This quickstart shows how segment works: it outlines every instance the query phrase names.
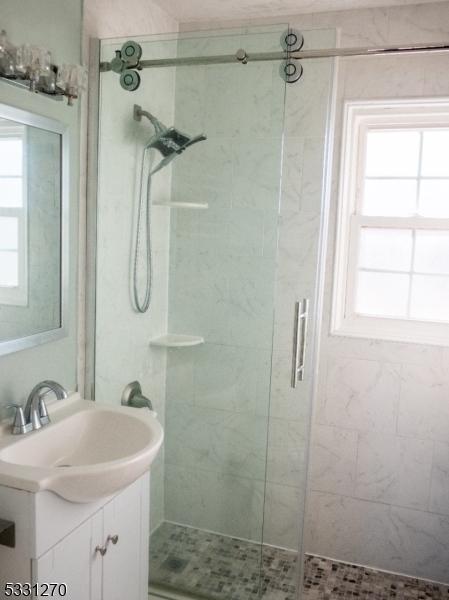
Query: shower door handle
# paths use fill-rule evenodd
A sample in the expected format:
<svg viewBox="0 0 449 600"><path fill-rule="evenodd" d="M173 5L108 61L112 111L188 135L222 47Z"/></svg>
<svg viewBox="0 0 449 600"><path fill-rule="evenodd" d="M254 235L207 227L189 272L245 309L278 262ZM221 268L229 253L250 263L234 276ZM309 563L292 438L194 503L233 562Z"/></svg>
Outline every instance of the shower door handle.
<svg viewBox="0 0 449 600"><path fill-rule="evenodd" d="M307 330L309 311L309 299L306 298L295 303L294 331L293 340L293 353L292 368L291 387L296 389L298 381L304 381L305 359L307 335Z"/></svg>

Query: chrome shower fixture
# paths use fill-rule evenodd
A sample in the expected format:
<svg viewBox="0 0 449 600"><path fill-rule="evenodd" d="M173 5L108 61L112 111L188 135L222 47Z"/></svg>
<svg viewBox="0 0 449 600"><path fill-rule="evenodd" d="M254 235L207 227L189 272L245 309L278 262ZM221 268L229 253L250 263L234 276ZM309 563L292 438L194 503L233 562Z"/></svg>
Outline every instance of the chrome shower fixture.
<svg viewBox="0 0 449 600"><path fill-rule="evenodd" d="M155 129L154 134L143 148L140 172L140 180L135 241L131 292L135 310L140 313L148 312L151 302L153 282L152 281L152 249L151 226L151 184L153 175L167 165L176 157L189 147L196 143L207 139L203 133L192 138L173 127L168 128L153 115L149 112L144 110L139 105L134 105L133 112L134 120L141 121L143 117L147 118ZM138 273L140 258L140 246L144 246L145 259L144 270L145 287L143 297L141 298ZM156 166L152 167L152 156L150 152L153 148L161 152L162 158ZM150 159L148 167L146 167L148 154Z"/></svg>
<svg viewBox="0 0 449 600"><path fill-rule="evenodd" d="M133 113L135 121L141 121L142 117L146 117L151 123L155 130L155 134L146 145L145 149L155 148L162 154L162 159L158 165L153 169L152 173L156 172L172 161L175 157L194 144L207 139L206 135L202 134L192 137L184 133L173 127L168 128L153 115L147 111L143 110L139 105L134 105Z"/></svg>

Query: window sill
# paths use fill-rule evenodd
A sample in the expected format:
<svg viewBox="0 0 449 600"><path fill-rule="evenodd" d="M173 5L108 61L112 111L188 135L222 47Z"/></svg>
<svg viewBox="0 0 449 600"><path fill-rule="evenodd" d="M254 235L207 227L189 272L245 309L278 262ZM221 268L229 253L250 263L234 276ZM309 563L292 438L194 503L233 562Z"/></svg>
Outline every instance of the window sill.
<svg viewBox="0 0 449 600"><path fill-rule="evenodd" d="M332 325L330 335L336 336L360 338L372 340L378 340L416 344L428 345L449 346L449 324L443 323L432 323L416 321L405 321L399 320L364 317L354 318L350 319L346 319L337 324Z"/></svg>

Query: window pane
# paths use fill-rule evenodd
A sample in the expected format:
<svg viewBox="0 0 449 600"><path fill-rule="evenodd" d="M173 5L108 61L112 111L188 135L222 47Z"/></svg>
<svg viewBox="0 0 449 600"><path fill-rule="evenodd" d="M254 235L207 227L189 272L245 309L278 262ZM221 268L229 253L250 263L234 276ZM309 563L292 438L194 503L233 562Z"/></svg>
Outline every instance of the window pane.
<svg viewBox="0 0 449 600"><path fill-rule="evenodd" d="M19 207L23 206L23 201L22 178L4 178L0 177L0 207Z"/></svg>
<svg viewBox="0 0 449 600"><path fill-rule="evenodd" d="M416 238L414 267L414 271L425 273L438 274L449 274L449 232L441 231L416 231Z"/></svg>
<svg viewBox="0 0 449 600"><path fill-rule="evenodd" d="M449 218L449 179L438 179L434 180L421 180L419 204L419 214L426 217L435 218Z"/></svg>
<svg viewBox="0 0 449 600"><path fill-rule="evenodd" d="M363 203L362 214L369 216L410 216L414 214L416 210L417 179L404 180L386 179L387 180L365 179L365 185Z"/></svg>
<svg viewBox="0 0 449 600"><path fill-rule="evenodd" d="M410 314L411 318L435 321L449 321L449 277L418 275L413 275Z"/></svg>
<svg viewBox="0 0 449 600"><path fill-rule="evenodd" d="M18 287L18 256L17 252L10 252L0 251L0 286L5 287Z"/></svg>
<svg viewBox="0 0 449 600"><path fill-rule="evenodd" d="M423 148L422 167L421 171L423 176L440 176L445 177L449 176L449 130L440 130L438 131L426 131L423 135Z"/></svg>
<svg viewBox="0 0 449 600"><path fill-rule="evenodd" d="M358 276L357 289L355 305L355 312L359 314L384 317L406 317L407 306L410 275L400 274L382 273L359 271Z"/></svg>
<svg viewBox="0 0 449 600"><path fill-rule="evenodd" d="M401 271L409 271L411 268L412 250L412 230L406 230L363 228L361 231L360 241L359 268Z"/></svg>
<svg viewBox="0 0 449 600"><path fill-rule="evenodd" d="M22 140L0 138L0 176L20 176L22 173Z"/></svg>
<svg viewBox="0 0 449 600"><path fill-rule="evenodd" d="M420 143L420 133L412 131L369 131L367 138L366 176L379 176L383 177L392 176L417 176L418 172L419 153Z"/></svg>
<svg viewBox="0 0 449 600"><path fill-rule="evenodd" d="M18 219L13 217L0 217L0 250L18 250Z"/></svg>

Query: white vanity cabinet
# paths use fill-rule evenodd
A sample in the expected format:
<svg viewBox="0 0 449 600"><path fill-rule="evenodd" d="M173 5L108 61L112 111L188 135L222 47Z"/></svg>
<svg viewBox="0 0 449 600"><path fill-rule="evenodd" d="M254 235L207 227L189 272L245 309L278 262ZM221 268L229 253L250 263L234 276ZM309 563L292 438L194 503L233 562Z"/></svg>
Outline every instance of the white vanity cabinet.
<svg viewBox="0 0 449 600"><path fill-rule="evenodd" d="M77 504L68 502L50 492L31 493L0 486L0 517L16 522L16 548L0 547L0 598L6 598L5 583L26 582L42 585L48 583L66 584L67 592L65 596L56 589L49 597L76 600L147 600L148 592L149 493L149 476L145 475L111 498L94 504ZM103 555L98 549L106 549Z"/></svg>

